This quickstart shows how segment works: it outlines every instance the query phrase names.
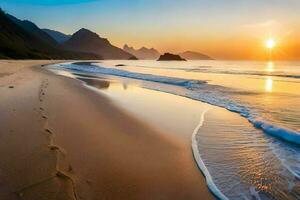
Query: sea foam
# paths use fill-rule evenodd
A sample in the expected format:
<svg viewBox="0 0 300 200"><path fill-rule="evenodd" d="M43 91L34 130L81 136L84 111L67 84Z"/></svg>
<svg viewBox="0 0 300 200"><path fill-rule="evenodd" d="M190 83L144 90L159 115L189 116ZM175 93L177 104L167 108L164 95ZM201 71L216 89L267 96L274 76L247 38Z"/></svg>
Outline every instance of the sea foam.
<svg viewBox="0 0 300 200"><path fill-rule="evenodd" d="M199 130L203 124L204 123L204 119L205 113L209 110L206 110L202 113L200 121L196 128L194 130L192 136L192 148L193 154L198 166L203 173L205 177L207 184L209 188L213 193L216 197L222 200L229 200L219 189L215 184L210 174L203 161L199 152L196 136Z"/></svg>
<svg viewBox="0 0 300 200"><path fill-rule="evenodd" d="M64 68L73 70L86 72L91 73L98 73L102 74L118 76L135 79L139 80L156 82L161 83L174 85L186 87L196 87L197 85L205 83L205 81L193 80L192 80L177 78L170 77L160 76L149 74L136 73L123 70L115 68L110 68L102 67L90 64L86 64L86 65L82 64L78 65L79 64L70 64L66 65L62 65Z"/></svg>

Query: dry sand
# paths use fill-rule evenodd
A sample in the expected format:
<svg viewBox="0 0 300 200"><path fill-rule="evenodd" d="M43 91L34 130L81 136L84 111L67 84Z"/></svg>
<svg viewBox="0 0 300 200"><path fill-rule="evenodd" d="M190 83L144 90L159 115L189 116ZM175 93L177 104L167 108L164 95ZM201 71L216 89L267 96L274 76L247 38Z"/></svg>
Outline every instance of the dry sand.
<svg viewBox="0 0 300 200"><path fill-rule="evenodd" d="M0 181L0 199L26 199L30 200L55 199L185 199L210 199L214 198L208 190L204 180L193 159L191 152L184 144L157 131L112 105L110 100L83 87L80 82L64 77L52 74L39 66L31 67L30 66L54 61L0 61Z"/></svg>

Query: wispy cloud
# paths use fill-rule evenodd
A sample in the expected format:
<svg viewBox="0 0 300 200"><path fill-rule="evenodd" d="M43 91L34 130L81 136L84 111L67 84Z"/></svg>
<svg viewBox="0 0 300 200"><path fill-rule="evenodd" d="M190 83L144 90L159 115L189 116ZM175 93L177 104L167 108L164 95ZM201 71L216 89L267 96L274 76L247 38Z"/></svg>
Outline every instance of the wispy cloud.
<svg viewBox="0 0 300 200"><path fill-rule="evenodd" d="M275 26L280 25L278 24L280 23L275 20L269 20L265 21L257 23L244 24L243 27L248 28L266 28Z"/></svg>

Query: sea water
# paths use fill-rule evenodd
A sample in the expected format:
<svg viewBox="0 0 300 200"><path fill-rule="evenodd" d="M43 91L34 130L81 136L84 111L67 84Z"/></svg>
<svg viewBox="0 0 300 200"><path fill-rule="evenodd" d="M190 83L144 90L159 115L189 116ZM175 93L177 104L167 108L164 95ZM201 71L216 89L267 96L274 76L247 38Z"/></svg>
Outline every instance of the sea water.
<svg viewBox="0 0 300 200"><path fill-rule="evenodd" d="M300 171L300 62L268 62L206 61L168 62L146 61L101 61L97 63L86 63L74 64L70 63L54 66L53 68L70 71L76 75L83 74L88 75L92 79L103 75L134 81L142 82L142 86L151 89L183 96L225 108L230 111L209 111L205 114L202 126L197 129L193 138L194 151L200 159L199 165L209 179L209 185L212 190L221 199L300 199L300 193L299 185ZM237 115L244 117L244 121L238 120ZM214 120L210 120L212 115ZM124 65L116 67L120 64Z"/></svg>

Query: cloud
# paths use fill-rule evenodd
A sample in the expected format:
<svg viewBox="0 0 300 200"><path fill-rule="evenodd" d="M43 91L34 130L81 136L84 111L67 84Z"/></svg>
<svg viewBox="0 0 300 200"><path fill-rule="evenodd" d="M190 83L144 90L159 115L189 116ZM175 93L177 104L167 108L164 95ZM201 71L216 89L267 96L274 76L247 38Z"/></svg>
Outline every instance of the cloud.
<svg viewBox="0 0 300 200"><path fill-rule="evenodd" d="M0 2L14 3L27 4L35 5L52 6L60 5L71 4L76 4L92 2L97 1L101 1L99 0L0 0Z"/></svg>
<svg viewBox="0 0 300 200"><path fill-rule="evenodd" d="M273 20L268 20L266 21L257 23L245 24L244 23L243 27L248 28L265 28L277 26L279 23L277 21Z"/></svg>

